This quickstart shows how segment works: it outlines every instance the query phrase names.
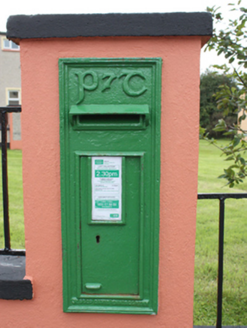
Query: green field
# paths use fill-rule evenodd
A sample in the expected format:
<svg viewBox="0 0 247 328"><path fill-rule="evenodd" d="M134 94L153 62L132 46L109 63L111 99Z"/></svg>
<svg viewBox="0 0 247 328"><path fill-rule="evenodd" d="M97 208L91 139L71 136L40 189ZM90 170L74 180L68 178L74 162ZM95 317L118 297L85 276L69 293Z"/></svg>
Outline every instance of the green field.
<svg viewBox="0 0 247 328"><path fill-rule="evenodd" d="M229 199L225 201L225 232L224 255L224 273L223 296L223 325L247 325L247 216L247 199L235 200ZM218 242L218 215L219 204L218 200L198 200L197 214L196 256L195 265L195 283L194 306L194 325L215 325L216 321L217 270ZM224 158L220 156L220 151L215 147L209 144L205 141L200 141L199 167L198 192L216 192L220 193L227 192L247 192L247 181L236 188L229 188L224 180L216 178L223 172L224 165L229 164L224 162ZM223 145L226 141L219 141Z"/></svg>
<svg viewBox="0 0 247 328"><path fill-rule="evenodd" d="M223 325L247 325L247 216L246 211L247 199L240 200L226 200L225 219L225 236L223 304ZM194 325L215 325L216 317L217 270L218 242L218 200L198 200L198 207L196 247L195 274L194 317ZM13 150L8 152L9 176L9 200L10 210L11 240L12 248L24 248L23 200L22 191L22 155L21 151ZM218 149L204 141L200 141L199 172L198 192L243 192L247 191L247 181L237 188L231 189L224 185L225 181L217 178L222 172L225 163ZM2 219L0 220L0 248L3 247L3 238ZM2 218L2 202L0 208Z"/></svg>
<svg viewBox="0 0 247 328"><path fill-rule="evenodd" d="M22 178L22 152L19 150L8 150L8 174L9 196L9 210L10 226L11 248L16 249L24 249L25 245L23 211L23 201ZM1 174L0 187L1 185L0 194L0 248L4 248L3 233L3 227L2 220L3 222L2 195L2 170L0 173Z"/></svg>

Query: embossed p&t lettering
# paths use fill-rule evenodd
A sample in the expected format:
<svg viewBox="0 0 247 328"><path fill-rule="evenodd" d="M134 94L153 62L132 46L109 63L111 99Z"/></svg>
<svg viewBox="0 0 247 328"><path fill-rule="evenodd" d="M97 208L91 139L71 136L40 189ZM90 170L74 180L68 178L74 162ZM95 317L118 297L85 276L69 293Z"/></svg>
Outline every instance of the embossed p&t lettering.
<svg viewBox="0 0 247 328"><path fill-rule="evenodd" d="M144 80L146 80L144 75L140 72L137 72L135 71L130 73L130 72L123 73L120 75L120 79L121 77L126 75L126 77L123 82L123 90L127 95L132 96L139 96L143 94L147 89L144 85L140 90L135 90L132 88L131 87L129 83L132 78L136 76L138 76Z"/></svg>
<svg viewBox="0 0 247 328"><path fill-rule="evenodd" d="M95 72L90 70L91 71L81 72L75 73L75 74L78 78L78 88L79 86L78 99L77 104L81 103L83 100L85 96L85 90L91 91L95 90L98 86L98 76ZM91 84L87 84L85 81L85 79L87 76L91 76L92 78L92 82Z"/></svg>

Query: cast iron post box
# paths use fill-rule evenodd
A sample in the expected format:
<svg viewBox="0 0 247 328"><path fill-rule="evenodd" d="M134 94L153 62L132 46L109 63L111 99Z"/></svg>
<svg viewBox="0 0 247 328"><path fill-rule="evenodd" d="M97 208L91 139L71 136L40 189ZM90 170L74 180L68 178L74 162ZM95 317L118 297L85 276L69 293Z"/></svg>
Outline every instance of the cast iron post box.
<svg viewBox="0 0 247 328"><path fill-rule="evenodd" d="M160 146L160 105L161 83L161 59L157 58L140 59L136 58L117 58L93 59L63 58L59 60L60 78L60 133L61 155L61 192L63 255L63 276L64 312L95 312L118 313L153 314L157 313L158 301L158 258L159 212Z"/></svg>

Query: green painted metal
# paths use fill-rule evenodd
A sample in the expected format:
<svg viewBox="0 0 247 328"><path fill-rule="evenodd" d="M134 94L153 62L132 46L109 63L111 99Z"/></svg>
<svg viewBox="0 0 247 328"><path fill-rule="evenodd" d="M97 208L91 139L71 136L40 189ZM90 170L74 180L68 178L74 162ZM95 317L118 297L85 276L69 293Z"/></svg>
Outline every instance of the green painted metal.
<svg viewBox="0 0 247 328"><path fill-rule="evenodd" d="M72 105L69 114L72 115L83 115L87 114L91 115L100 114L116 114L114 115L123 114L130 114L134 115L139 114L145 114L145 115L149 114L149 110L148 105L144 104L145 105L114 105L116 104L107 105L103 104L105 105Z"/></svg>
<svg viewBox="0 0 247 328"><path fill-rule="evenodd" d="M140 59L136 58L110 59L97 59L63 58L59 60L60 84L60 133L61 155L61 196L63 259L63 291L65 312L129 313L136 314L156 314L158 307L159 188L160 174L160 106L161 84L161 59L157 58ZM97 177L110 181L115 178L122 183L114 187L121 191L121 198L113 201L105 199L93 201L93 179ZM93 172L93 165L102 165L103 161L114 158L121 163L121 170L113 166L106 170L103 166ZM92 209L95 203L96 210L111 211L109 217L105 219L95 218Z"/></svg>

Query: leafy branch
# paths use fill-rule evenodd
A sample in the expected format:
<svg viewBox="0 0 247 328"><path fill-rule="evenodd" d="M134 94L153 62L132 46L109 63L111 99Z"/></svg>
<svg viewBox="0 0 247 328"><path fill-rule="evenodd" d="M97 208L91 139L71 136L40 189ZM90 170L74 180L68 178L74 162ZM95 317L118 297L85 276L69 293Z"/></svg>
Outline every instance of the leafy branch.
<svg viewBox="0 0 247 328"><path fill-rule="evenodd" d="M231 87L225 84L221 85L215 95L218 110L223 110L224 115L223 119L219 120L213 131L221 132L230 139L228 143L225 147L220 147L214 139L209 140L207 135L204 132L204 137L220 149L225 159L230 165L224 169L224 173L218 178L223 178L227 180L227 184L231 187L242 182L247 177L247 162L246 158L247 146L247 132L242 125L247 116L247 75L246 71L247 65L247 8L241 6L241 0L237 2L228 4L231 12L234 12L236 18L228 20L226 28L217 29L218 24L226 21L221 12L219 7L206 8L212 14L215 25L213 36L209 41L205 50L210 50L215 49L218 55L223 54L228 61L228 65L214 65L214 67L230 78L236 81L236 87ZM238 114L238 123L229 125L226 121L226 116L232 113Z"/></svg>

